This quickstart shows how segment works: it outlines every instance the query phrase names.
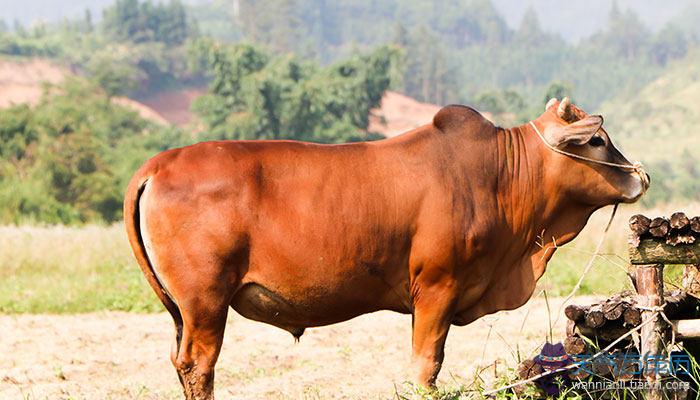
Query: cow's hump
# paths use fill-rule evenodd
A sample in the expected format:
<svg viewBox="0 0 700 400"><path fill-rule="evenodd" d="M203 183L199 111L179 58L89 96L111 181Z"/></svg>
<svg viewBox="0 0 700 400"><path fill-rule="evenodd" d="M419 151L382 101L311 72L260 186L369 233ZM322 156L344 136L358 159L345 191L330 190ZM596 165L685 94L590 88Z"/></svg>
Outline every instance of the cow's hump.
<svg viewBox="0 0 700 400"><path fill-rule="evenodd" d="M470 107L462 105L448 105L439 110L433 119L433 125L442 132L447 133L457 131L461 132L468 131L481 131L481 129L488 129L490 133L494 128L493 124L485 118L477 111Z"/></svg>

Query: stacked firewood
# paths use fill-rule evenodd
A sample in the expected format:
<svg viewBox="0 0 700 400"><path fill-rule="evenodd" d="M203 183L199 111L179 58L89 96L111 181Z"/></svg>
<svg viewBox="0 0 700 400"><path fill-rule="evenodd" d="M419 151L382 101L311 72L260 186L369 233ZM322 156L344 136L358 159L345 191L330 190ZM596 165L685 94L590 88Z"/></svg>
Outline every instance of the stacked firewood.
<svg viewBox="0 0 700 400"><path fill-rule="evenodd" d="M667 244L674 246L681 244L694 244L700 237L700 216L689 218L684 212L675 212L670 218L662 217L657 217L652 219L640 214L632 216L629 221L629 225L632 232L630 236L630 244L637 247L642 239L648 238L663 241Z"/></svg>
<svg viewBox="0 0 700 400"><path fill-rule="evenodd" d="M635 294L629 291L616 294L605 300L589 305L570 305L565 308L565 315L568 320L564 349L571 359L595 354L598 350L606 347L642 322L642 310L637 303ZM621 368L613 368L608 360L622 360L621 354L638 354L639 344L633 341L639 336L631 335L614 345L610 352L610 357L597 359L592 362L589 369L579 368L572 370L571 378L583 379L589 377L591 371L598 377L610 377L621 380L631 379L635 374L633 365L626 365ZM677 290L665 294L664 314L671 320L695 318L700 316L698 299L683 290ZM528 379L544 371L535 358L523 361L519 366L518 373L521 379Z"/></svg>
<svg viewBox="0 0 700 400"><path fill-rule="evenodd" d="M643 215L635 215L630 220L630 263L639 266L635 272L629 274L635 289L645 289L638 294L630 291L616 294L609 298L590 305L570 305L565 308L565 314L568 321L565 341L557 349L558 354L543 354L521 362L518 371L519 377L524 380L535 377L553 367L546 362L577 362L577 366L559 374L564 383L587 378L593 375L593 380L613 378L620 380L639 378L639 363L619 364L639 356L641 347L649 349L648 337L644 337L638 332L625 336L629 331L642 324L642 315L651 310L638 303L649 304L650 292L663 301L663 318L673 321L675 331L688 353L700 358L700 330L688 323L700 319L700 248L700 216L691 218L682 212L677 212L668 217L649 218ZM650 282L649 274L640 276L640 272L656 272L663 280L663 266L667 264L685 264L681 290L663 291L663 283ZM591 355L608 348L607 354L591 359ZM546 389L542 377L535 381L541 388ZM653 283L658 290L648 290ZM643 330L654 326L650 325L639 328ZM679 324L685 320L684 329Z"/></svg>
<svg viewBox="0 0 700 400"><path fill-rule="evenodd" d="M567 329L567 339L585 337L602 348L613 342L632 328L638 326L642 320L641 315L643 310L637 305L635 295L631 292L622 292L598 303L586 306L570 305L565 308L565 315L569 321ZM665 295L664 315L671 320L697 318L698 300L683 290L677 290ZM614 347L618 349L623 349L629 347L632 337L627 337ZM579 351L579 346L568 346L564 345L568 354L583 354ZM580 343L572 339L572 343Z"/></svg>

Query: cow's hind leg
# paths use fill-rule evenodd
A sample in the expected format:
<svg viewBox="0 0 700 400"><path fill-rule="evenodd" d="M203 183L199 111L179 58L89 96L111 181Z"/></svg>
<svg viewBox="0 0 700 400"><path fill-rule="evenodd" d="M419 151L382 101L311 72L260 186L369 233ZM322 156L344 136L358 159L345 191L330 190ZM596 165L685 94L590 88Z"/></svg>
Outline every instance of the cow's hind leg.
<svg viewBox="0 0 700 400"><path fill-rule="evenodd" d="M176 365L177 356L178 354L182 337L183 327L182 321L175 319L175 335L173 343L171 347L171 352L170 356L172 364ZM183 378L178 371L178 376L180 383L184 386Z"/></svg>
<svg viewBox="0 0 700 400"><path fill-rule="evenodd" d="M213 301L209 299L195 298L179 304L183 319L182 335L173 363L180 377L186 400L209 400L214 398L214 368L222 345L228 309L228 304L224 301Z"/></svg>

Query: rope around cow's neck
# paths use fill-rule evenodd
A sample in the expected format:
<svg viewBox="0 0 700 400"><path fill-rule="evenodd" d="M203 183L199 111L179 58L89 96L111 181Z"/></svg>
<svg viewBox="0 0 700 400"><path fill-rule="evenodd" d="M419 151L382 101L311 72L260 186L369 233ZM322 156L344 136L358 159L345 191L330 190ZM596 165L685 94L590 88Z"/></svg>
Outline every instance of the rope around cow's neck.
<svg viewBox="0 0 700 400"><path fill-rule="evenodd" d="M646 174L640 161L636 161L632 164L621 164L598 160L565 151L552 146L544 137L533 121L528 122L533 128L543 143L551 150L557 153L585 161L608 166L632 170L638 174L642 180L646 180Z"/></svg>

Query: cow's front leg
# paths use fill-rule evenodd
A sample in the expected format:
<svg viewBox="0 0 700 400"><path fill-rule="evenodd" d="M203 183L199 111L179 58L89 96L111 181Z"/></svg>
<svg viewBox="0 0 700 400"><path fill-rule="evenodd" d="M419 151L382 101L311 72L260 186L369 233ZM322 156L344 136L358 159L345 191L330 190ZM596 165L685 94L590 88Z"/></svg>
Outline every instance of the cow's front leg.
<svg viewBox="0 0 700 400"><path fill-rule="evenodd" d="M436 379L441 367L444 356L444 347L452 319L457 298L453 289L454 285L450 283L442 285L434 284L429 287L419 287L415 292L413 318L413 335L412 339L413 353L412 360L416 383L429 388L434 387Z"/></svg>

